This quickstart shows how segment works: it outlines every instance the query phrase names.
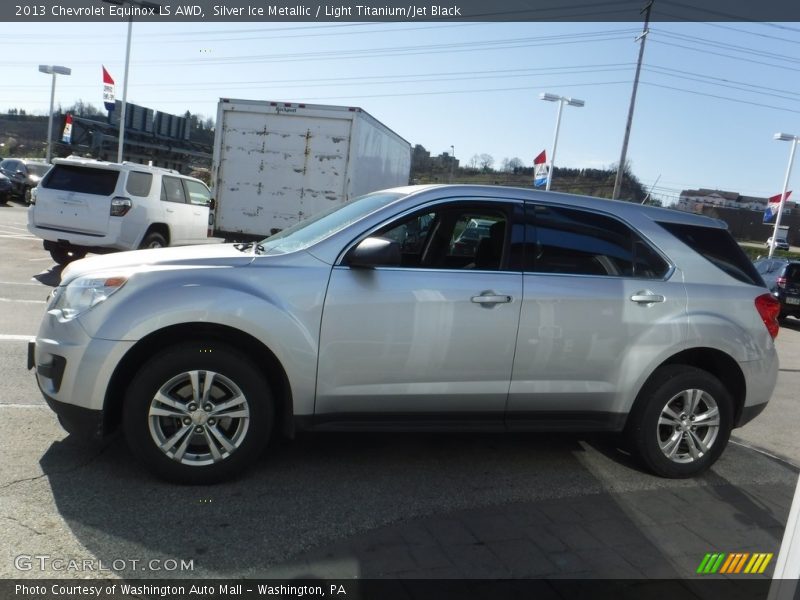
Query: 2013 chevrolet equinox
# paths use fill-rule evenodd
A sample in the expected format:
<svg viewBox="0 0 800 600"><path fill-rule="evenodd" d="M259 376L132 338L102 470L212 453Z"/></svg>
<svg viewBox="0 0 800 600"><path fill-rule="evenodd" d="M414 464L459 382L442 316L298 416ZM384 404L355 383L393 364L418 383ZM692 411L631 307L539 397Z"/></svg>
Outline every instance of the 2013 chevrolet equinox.
<svg viewBox="0 0 800 600"><path fill-rule="evenodd" d="M776 382L778 362L774 345L779 305L721 222L686 213L588 197L486 186L416 186L373 193L311 218L258 243L136 251L81 260L68 266L51 298L28 359L46 399L68 431L99 438L121 426L134 453L156 474L173 481L207 483L230 477L254 461L273 434L292 436L295 430L561 430L625 432L631 448L649 470L666 477L690 477L710 467L725 449L731 429L751 420L766 406ZM454 246L464 228L476 219L489 225L470 254Z"/></svg>

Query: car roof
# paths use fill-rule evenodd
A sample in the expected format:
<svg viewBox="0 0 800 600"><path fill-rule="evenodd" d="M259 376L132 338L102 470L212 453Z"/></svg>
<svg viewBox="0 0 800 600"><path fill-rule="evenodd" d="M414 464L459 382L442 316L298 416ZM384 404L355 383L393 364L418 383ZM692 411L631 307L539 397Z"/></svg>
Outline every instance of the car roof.
<svg viewBox="0 0 800 600"><path fill-rule="evenodd" d="M399 187L387 190L408 196L426 193L432 191L449 190L453 195L478 196L502 199L511 195L524 201L578 208L585 208L607 212L622 218L644 215L651 220L657 222L690 225L723 229L729 229L726 222L706 216L673 209L643 205L636 202L609 199L590 196L507 186L460 184L432 184Z"/></svg>

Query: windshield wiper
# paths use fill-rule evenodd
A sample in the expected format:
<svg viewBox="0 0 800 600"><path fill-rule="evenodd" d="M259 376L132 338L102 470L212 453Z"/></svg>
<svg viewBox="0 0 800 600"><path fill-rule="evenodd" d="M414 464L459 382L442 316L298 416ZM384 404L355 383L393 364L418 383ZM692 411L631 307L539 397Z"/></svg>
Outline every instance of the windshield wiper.
<svg viewBox="0 0 800 600"><path fill-rule="evenodd" d="M248 242L244 243L238 243L233 245L238 251L244 252L252 249L254 254L264 254L265 250L262 244L256 244L252 242Z"/></svg>

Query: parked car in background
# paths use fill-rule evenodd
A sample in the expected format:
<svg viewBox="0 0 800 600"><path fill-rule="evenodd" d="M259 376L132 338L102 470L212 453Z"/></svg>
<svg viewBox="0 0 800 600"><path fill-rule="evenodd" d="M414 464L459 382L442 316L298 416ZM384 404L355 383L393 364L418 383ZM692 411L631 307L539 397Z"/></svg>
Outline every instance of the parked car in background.
<svg viewBox="0 0 800 600"><path fill-rule="evenodd" d="M786 250L786 251L790 250L790 245L787 240L787 239L779 237L775 242L775 248L781 250ZM768 249L772 244L774 238L770 237L765 244Z"/></svg>
<svg viewBox="0 0 800 600"><path fill-rule="evenodd" d="M766 285L780 302L781 308L779 318L783 320L789 316L800 317L800 261L794 261L783 258L766 258L755 261L754 265L763 278Z"/></svg>
<svg viewBox="0 0 800 600"><path fill-rule="evenodd" d="M253 462L273 435L292 436L296 430L345 431L463 430L468 431L623 431L630 449L650 471L666 477L691 477L710 467L725 449L731 430L754 419L766 406L777 380L778 362L774 342L780 305L722 222L702 216L630 203L524 189L484 186L414 186L373 193L311 217L258 243L165 249L89 258L67 266L53 294L27 358L45 398L68 431L97 438L121 427L133 452L155 473L172 482L207 483L230 477ZM476 246L473 256L453 253L452 243L468 223L490 222L488 243Z"/></svg>
<svg viewBox="0 0 800 600"><path fill-rule="evenodd" d="M0 172L0 203L5 204L11 197L13 188L10 179Z"/></svg>
<svg viewBox="0 0 800 600"><path fill-rule="evenodd" d="M12 194L21 200L24 200L29 205L31 201L31 190L36 187L41 179L47 172L51 168L49 164L45 162L27 159L8 158L0 161L0 171L11 180L13 190Z"/></svg>
<svg viewBox="0 0 800 600"><path fill-rule="evenodd" d="M28 212L28 230L44 241L44 247L58 264L64 264L83 257L88 252L103 252L205 243L209 240L209 209L211 202L210 191L202 181L182 175L176 171L127 162L115 163L86 159L54 159L54 165L37 188Z"/></svg>

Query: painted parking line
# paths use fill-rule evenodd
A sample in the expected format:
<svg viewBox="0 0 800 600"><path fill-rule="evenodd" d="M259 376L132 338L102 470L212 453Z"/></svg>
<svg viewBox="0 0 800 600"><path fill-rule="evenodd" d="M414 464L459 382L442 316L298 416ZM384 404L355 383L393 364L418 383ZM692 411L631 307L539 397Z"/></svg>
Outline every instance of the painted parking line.
<svg viewBox="0 0 800 600"><path fill-rule="evenodd" d="M0 297L0 302L11 303L17 303L40 304L45 304L48 302L45 300L38 300L16 299L6 298Z"/></svg>
<svg viewBox="0 0 800 600"><path fill-rule="evenodd" d="M0 334L0 341L31 341L35 340L35 336L31 335L22 335L4 334Z"/></svg>

